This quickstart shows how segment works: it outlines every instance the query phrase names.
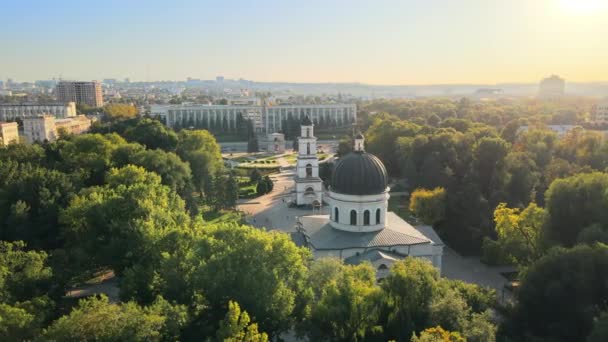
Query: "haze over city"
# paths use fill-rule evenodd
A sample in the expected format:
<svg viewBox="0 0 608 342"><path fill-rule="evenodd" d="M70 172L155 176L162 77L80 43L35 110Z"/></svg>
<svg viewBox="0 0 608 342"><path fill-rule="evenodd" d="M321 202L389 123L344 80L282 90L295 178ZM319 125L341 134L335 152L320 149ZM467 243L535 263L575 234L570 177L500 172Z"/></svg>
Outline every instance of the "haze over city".
<svg viewBox="0 0 608 342"><path fill-rule="evenodd" d="M80 1L60 0L52 1L10 1L1 5L0 18L3 23L3 44L7 49L0 56L0 78L32 80L56 77L80 80L129 77L138 81L180 80L190 77L212 80L216 75L260 81L309 82L358 82L370 84L420 84L536 82L547 75L557 73L574 83L608 80L608 26L604 23L608 10L607 2L600 0L530 0L394 1L228 1L224 2L200 1L121 1L115 0L84 4Z"/></svg>
<svg viewBox="0 0 608 342"><path fill-rule="evenodd" d="M608 0L226 0L96 0L0 0L0 306L0 342L79 342L83 341L168 342L327 342L607 342L608 337Z"/></svg>

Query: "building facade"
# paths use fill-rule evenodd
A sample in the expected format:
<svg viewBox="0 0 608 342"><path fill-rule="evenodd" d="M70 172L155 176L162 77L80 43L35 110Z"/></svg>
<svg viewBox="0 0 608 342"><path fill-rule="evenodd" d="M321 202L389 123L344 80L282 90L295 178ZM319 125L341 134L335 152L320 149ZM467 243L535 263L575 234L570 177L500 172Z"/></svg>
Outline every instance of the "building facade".
<svg viewBox="0 0 608 342"><path fill-rule="evenodd" d="M92 123L90 119L83 115L79 115L73 118L61 119L55 120L55 126L58 133L62 132L62 131L68 134L72 134L76 135L88 132L90 128Z"/></svg>
<svg viewBox="0 0 608 342"><path fill-rule="evenodd" d="M165 120L166 124L170 127L189 127L206 128L221 125L231 130L236 130L238 117L256 119L256 125L265 133L285 131L286 127L282 127L290 118L299 121L308 116L314 124L325 126L347 126L356 120L356 104L299 105L278 105L274 106L254 105L214 105L192 104L184 104L180 105L151 105L151 114Z"/></svg>
<svg viewBox="0 0 608 342"><path fill-rule="evenodd" d="M103 97L101 85L99 82L95 81L87 82L61 81L56 86L56 94L58 101L66 103L69 102L74 102L77 104L82 104L94 107L99 107L103 106Z"/></svg>
<svg viewBox="0 0 608 342"><path fill-rule="evenodd" d="M79 115L72 118L60 119L56 120L54 116L48 115L44 115L36 117L23 119L24 134L26 142L31 143L37 142L54 141L62 134L73 134L78 135L86 132L90 129L91 123L90 119L83 115Z"/></svg>
<svg viewBox="0 0 608 342"><path fill-rule="evenodd" d="M60 103L38 104L30 104L26 103L14 104L9 103L7 104L0 104L0 121L12 121L17 119L21 119L29 117L34 117L46 114L52 115L57 118L67 118L76 116L76 107L74 102L68 102L65 104Z"/></svg>
<svg viewBox="0 0 608 342"><path fill-rule="evenodd" d="M305 205L321 206L323 199L323 184L319 174L319 162L317 156L317 139L314 135L314 125L308 117L305 117L301 125L301 135L298 139L298 154L296 166L296 172L294 177L295 183L295 204L300 206Z"/></svg>
<svg viewBox="0 0 608 342"><path fill-rule="evenodd" d="M55 125L55 117L51 115L42 115L37 117L31 117L23 119L24 136L27 143L41 142L48 141L54 141L57 137L57 133Z"/></svg>
<svg viewBox="0 0 608 342"><path fill-rule="evenodd" d="M606 99L596 104L593 110L592 119L593 124L594 123L600 124L604 124L608 123L608 99Z"/></svg>
<svg viewBox="0 0 608 342"><path fill-rule="evenodd" d="M0 122L0 146L6 146L12 143L19 142L18 125L16 122Z"/></svg>
<svg viewBox="0 0 608 342"><path fill-rule="evenodd" d="M281 133L273 133L268 135L267 140L267 150L268 152L277 153L284 153L285 151L285 135Z"/></svg>
<svg viewBox="0 0 608 342"><path fill-rule="evenodd" d="M565 80L557 75L553 75L549 77L542 80L539 85L539 98L544 99L552 100L553 99L558 99L564 96L565 92Z"/></svg>

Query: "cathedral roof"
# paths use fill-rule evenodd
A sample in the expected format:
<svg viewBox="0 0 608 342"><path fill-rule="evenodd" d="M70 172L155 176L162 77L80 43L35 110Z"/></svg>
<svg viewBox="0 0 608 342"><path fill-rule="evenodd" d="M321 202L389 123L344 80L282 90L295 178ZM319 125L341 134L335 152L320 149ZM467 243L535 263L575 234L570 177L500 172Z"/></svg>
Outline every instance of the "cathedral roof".
<svg viewBox="0 0 608 342"><path fill-rule="evenodd" d="M327 215L305 216L299 218L302 225L302 230L299 237L291 236L301 243L305 240L316 250L335 250L355 248L389 247L394 246L414 245L423 244L442 244L441 240L434 241L419 230L415 228L391 211L387 215L387 225L384 229L372 232L351 232L339 230L332 227L329 222L329 218Z"/></svg>
<svg viewBox="0 0 608 342"><path fill-rule="evenodd" d="M386 169L383 163L374 155L361 151L355 151L339 159L334 168L330 184L330 190L337 193L355 195L367 195L380 194L385 192L388 184L388 178Z"/></svg>

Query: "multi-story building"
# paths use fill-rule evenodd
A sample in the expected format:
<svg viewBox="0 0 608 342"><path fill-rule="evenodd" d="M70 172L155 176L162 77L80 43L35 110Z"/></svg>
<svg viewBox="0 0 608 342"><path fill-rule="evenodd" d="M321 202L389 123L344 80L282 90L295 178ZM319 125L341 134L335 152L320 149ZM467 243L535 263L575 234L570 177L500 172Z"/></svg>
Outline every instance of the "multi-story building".
<svg viewBox="0 0 608 342"><path fill-rule="evenodd" d="M290 119L299 121L308 116L310 120L320 127L329 126L347 126L356 120L356 104L327 104L305 105L277 105L273 106L259 105L217 105L183 104L181 105L151 105L151 114L165 120L169 127L197 127L210 128L221 125L230 130L236 130L238 117L249 118L259 122L260 130L265 133L283 131L287 128L282 126Z"/></svg>
<svg viewBox="0 0 608 342"><path fill-rule="evenodd" d="M23 119L24 134L27 143L31 143L36 142L53 141L57 139L60 134L80 134L88 131L91 125L91 120L84 115L80 115L70 118L56 120L54 116L48 115L44 115L36 117Z"/></svg>
<svg viewBox="0 0 608 342"><path fill-rule="evenodd" d="M13 103L0 104L0 120L5 121L12 121L17 119L21 119L29 117L35 117L46 114L54 116L57 118L67 118L76 116L76 107L74 102L68 102L64 104L60 103L34 104L26 103L15 104Z"/></svg>
<svg viewBox="0 0 608 342"><path fill-rule="evenodd" d="M18 124L15 122L0 122L0 146L6 146L12 143L19 141L18 128Z"/></svg>
<svg viewBox="0 0 608 342"><path fill-rule="evenodd" d="M540 82L539 89L539 98L546 99L557 99L563 97L565 93L565 80L556 75L553 75L544 79Z"/></svg>
<svg viewBox="0 0 608 342"><path fill-rule="evenodd" d="M93 107L99 107L103 106L103 101L102 88L100 83L96 81L88 82L62 81L56 85L56 95L58 100L62 102L74 102L77 104L84 104Z"/></svg>
<svg viewBox="0 0 608 342"><path fill-rule="evenodd" d="M593 123L602 124L608 123L608 99L605 99L597 104L593 109L592 120Z"/></svg>
<svg viewBox="0 0 608 342"><path fill-rule="evenodd" d="M55 117L51 115L42 115L35 117L31 117L23 119L24 136L27 143L41 142L48 141L54 141L57 137L57 133L55 125Z"/></svg>
<svg viewBox="0 0 608 342"><path fill-rule="evenodd" d="M71 118L55 120L55 126L58 132L62 132L62 129L65 133L77 135L87 132L91 126L91 120L83 115L78 115L77 117Z"/></svg>

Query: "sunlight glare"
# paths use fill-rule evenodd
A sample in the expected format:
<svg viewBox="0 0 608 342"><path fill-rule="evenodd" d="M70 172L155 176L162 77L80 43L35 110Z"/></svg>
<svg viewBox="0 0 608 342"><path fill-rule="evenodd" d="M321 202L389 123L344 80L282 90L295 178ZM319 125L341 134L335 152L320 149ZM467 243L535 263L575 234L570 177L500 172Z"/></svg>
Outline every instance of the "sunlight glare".
<svg viewBox="0 0 608 342"><path fill-rule="evenodd" d="M561 6L563 10L573 14L586 15L596 14L599 11L608 9L608 0L560 0Z"/></svg>

